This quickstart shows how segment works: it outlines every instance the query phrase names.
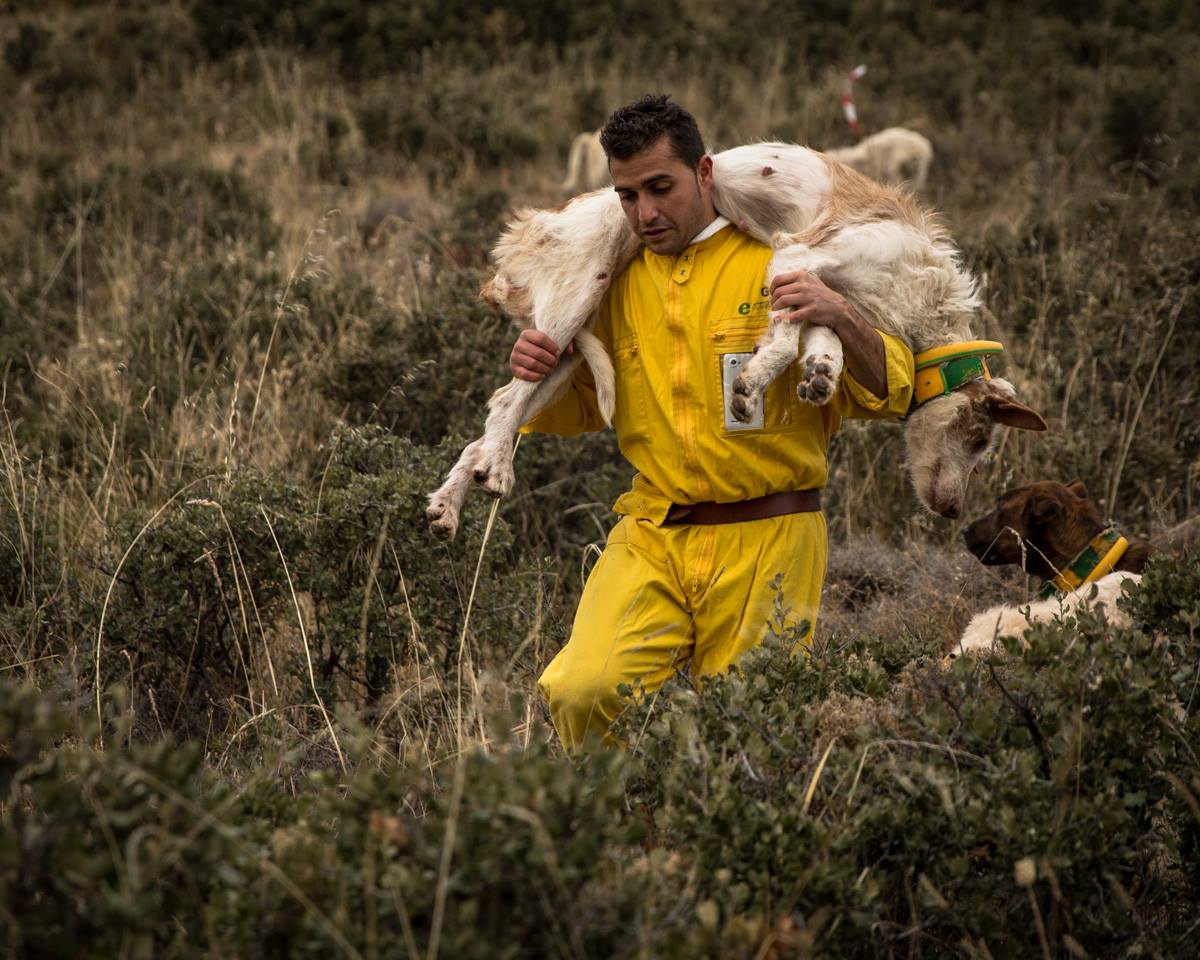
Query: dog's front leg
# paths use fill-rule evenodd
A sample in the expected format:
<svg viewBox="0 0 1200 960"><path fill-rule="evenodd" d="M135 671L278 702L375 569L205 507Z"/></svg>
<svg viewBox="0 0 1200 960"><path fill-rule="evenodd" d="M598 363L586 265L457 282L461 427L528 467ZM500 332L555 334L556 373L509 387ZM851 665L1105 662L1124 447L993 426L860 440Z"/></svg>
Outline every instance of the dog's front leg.
<svg viewBox="0 0 1200 960"><path fill-rule="evenodd" d="M754 356L749 359L733 383L733 395L730 401L730 409L734 417L741 422L750 422L757 416L765 389L799 354L800 333L801 325L772 316L771 322Z"/></svg>
<svg viewBox="0 0 1200 960"><path fill-rule="evenodd" d="M797 388L797 394L800 399L818 405L828 404L835 392L844 366L843 346L839 337L829 327L805 324L803 333L804 351L802 379Z"/></svg>

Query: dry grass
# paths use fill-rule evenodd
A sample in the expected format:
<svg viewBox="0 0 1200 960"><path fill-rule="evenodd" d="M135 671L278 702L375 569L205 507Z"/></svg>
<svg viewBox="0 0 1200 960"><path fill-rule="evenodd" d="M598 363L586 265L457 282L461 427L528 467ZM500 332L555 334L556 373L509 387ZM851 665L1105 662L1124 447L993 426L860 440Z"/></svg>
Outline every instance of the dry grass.
<svg viewBox="0 0 1200 960"><path fill-rule="evenodd" d="M584 44L561 60L514 50L487 69L430 58L398 75L351 82L326 62L253 45L218 63L199 62L169 85L149 74L124 98L96 89L76 90L52 108L29 82L6 77L0 165L11 173L0 229L10 239L4 264L8 288L38 289L17 311L64 329L66 348L39 354L24 378L8 373L0 445L0 508L17 519L5 529L21 602L73 611L53 638L32 620L3 626L4 670L40 680L57 664L99 660L90 619L119 574L98 560L137 545L113 542L120 517L164 508L198 477L249 468L320 485L329 458L322 448L343 411L320 388L331 358L369 343L370 316L352 310L317 324L292 289L329 290L343 277L361 277L401 319L429 310L460 311L460 270L480 268L489 219L471 241L455 235L456 220L488 191L502 191L510 204L554 201L566 145L592 103L607 109L650 89L668 90L695 111L716 146L775 136L823 146L847 142L837 103L844 66L802 62L779 40L748 67L730 63L714 78L689 60L612 57ZM1180 383L1181 354L1192 352L1193 275L1164 275L1159 290L1148 290L1147 273L1186 259L1159 248L1189 236L1176 220L1160 231L1141 229L1168 215L1166 198L1135 171L1091 162L1103 139L1096 113L1065 118L1052 134L1026 128L999 95L979 94L954 124L915 87L870 74L858 102L868 129L903 123L930 133L938 154L928 199L942 209L983 280L992 312L980 335L1007 341L1009 373L1053 425L1049 438L1010 433L978 479L976 506L1007 485L1041 476L1085 475L1107 507L1138 533L1190 514L1200 478L1195 465L1195 383ZM1027 588L984 572L953 546L957 528L916 513L899 468L899 431L884 425L848 425L835 444L829 514L836 539L820 630L830 636L908 634L947 643L973 611ZM514 691L526 699L518 730L527 739L535 713L530 681L561 639L577 588L577 551L544 565L538 612L510 660L487 674L474 656L457 659L461 678L421 644L422 624L408 616L409 654L394 661L373 749L395 756L417 745L427 757L447 757L486 739L483 699L503 704ZM263 252L242 241L210 243L189 210L170 210L175 225L157 241L144 235L145 210L87 192L113 165L148 171L174 162L236 175L266 197L280 237ZM311 697L274 675L303 638L304 616L272 622L255 610L256 585L242 571L230 602L245 657L243 684L214 740L244 743L267 717L283 718L318 748L323 725L339 753L334 721L314 723ZM222 262L273 271L282 286L222 302L228 333L208 354L176 352L165 326L147 328L143 319L180 289L190 269ZM497 164L481 158L427 94L434 86L468 97L486 85L488 125L530 137L529 156ZM401 102L412 92L406 123L425 131L446 128L451 150L437 155L373 143L362 104ZM446 586L444 618L460 624L464 652L494 643L467 624L470 556L462 555L463 583ZM71 212L54 231L27 227L40 198L54 183L77 185ZM356 228L374 201L402 198L418 216L364 240ZM383 533L373 563L417 582L423 576ZM10 40L27 16L0 19L0 41ZM49 542L71 575L44 567ZM56 10L33 18L50 27L72 13ZM336 699L353 705L356 689L340 681ZM158 402L168 383L184 385L172 403ZM1032 247L1018 238L1055 233L1055 241ZM371 580L346 585L355 596L370 597ZM495 370L463 369L464 379L501 375ZM271 317L268 336L252 326L257 314ZM1115 233L1096 233L1104 217L1122 224ZM1105 207L1105 217L1078 216L1088 204Z"/></svg>

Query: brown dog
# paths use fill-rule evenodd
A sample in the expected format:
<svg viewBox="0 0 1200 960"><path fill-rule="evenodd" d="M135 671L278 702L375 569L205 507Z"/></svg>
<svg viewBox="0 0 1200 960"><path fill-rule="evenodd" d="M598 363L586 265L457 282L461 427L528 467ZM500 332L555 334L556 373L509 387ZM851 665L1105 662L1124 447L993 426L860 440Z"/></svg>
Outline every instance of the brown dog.
<svg viewBox="0 0 1200 960"><path fill-rule="evenodd" d="M957 646L960 653L992 650L998 636L1022 636L1030 624L1074 613L1082 604L1104 608L1110 624L1127 625L1130 617L1116 604L1128 584L1140 582L1140 573L1156 548L1145 542L1130 543L1120 553L1123 540L1104 522L1080 480L1065 485L1054 481L1039 481L1004 493L993 511L970 524L963 532L967 547L986 565L1019 564L1023 569L1046 580L1042 600L1019 606L1000 605L979 613L968 624ZM1095 580L1090 580L1099 558L1119 554L1111 567L1101 564Z"/></svg>
<svg viewBox="0 0 1200 960"><path fill-rule="evenodd" d="M1055 481L1039 481L1010 490L999 499L996 509L971 523L962 533L968 549L986 565L1018 564L1029 573L1050 581L1067 568L1094 539L1108 528L1080 479L1065 485ZM1140 573L1155 549L1149 542L1131 542L1114 566L1113 571Z"/></svg>

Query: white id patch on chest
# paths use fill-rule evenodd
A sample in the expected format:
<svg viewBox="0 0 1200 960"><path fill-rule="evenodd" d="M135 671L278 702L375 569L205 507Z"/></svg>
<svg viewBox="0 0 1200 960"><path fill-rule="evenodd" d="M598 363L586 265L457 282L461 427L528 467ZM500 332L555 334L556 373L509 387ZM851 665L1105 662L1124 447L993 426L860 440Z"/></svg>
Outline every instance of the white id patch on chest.
<svg viewBox="0 0 1200 960"><path fill-rule="evenodd" d="M757 412L753 419L747 422L741 422L734 417L730 405L733 394L733 384L745 363L754 355L753 351L721 354L722 388L724 427L728 430L749 430L762 429L764 424L763 413L763 404L759 404Z"/></svg>

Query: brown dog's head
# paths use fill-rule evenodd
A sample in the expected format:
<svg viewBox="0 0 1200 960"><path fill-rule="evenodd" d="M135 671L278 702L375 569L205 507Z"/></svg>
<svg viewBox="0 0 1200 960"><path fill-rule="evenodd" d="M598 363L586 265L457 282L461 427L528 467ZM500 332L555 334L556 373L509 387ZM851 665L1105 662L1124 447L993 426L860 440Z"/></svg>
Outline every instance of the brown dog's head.
<svg viewBox="0 0 1200 960"><path fill-rule="evenodd" d="M967 548L986 565L1019 564L1028 572L1050 579L1077 555L1104 526L1102 518L1090 499L1082 481L1075 480L1065 485L1055 481L1039 481L1010 490L1000 497L994 510L968 525L963 533Z"/></svg>

